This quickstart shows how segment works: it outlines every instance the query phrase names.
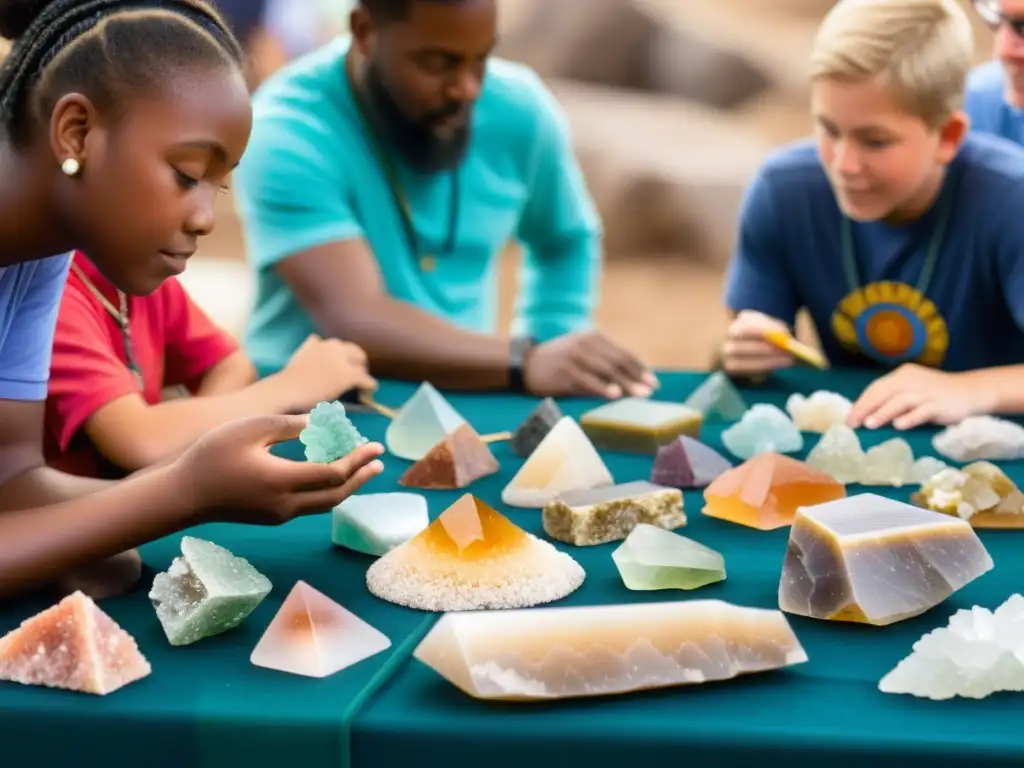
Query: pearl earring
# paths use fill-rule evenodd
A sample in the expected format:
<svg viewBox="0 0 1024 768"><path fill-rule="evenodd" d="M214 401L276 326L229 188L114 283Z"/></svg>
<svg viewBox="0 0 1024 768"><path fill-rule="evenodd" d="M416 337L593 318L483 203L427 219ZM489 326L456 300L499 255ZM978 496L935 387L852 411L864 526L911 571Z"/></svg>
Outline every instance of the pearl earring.
<svg viewBox="0 0 1024 768"><path fill-rule="evenodd" d="M61 169L64 174L69 177L75 177L79 172L81 167L79 161L74 158L66 158L61 165Z"/></svg>

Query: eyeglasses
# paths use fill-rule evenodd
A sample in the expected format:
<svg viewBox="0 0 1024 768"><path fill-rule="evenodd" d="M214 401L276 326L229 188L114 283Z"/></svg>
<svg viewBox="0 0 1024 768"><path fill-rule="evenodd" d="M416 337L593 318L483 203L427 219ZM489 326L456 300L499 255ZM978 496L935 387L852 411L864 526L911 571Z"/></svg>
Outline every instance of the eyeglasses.
<svg viewBox="0 0 1024 768"><path fill-rule="evenodd" d="M1000 0L973 0L973 6L978 15L994 31L1004 24L1010 28L1016 35L1024 37L1024 17L1009 17L1002 13Z"/></svg>

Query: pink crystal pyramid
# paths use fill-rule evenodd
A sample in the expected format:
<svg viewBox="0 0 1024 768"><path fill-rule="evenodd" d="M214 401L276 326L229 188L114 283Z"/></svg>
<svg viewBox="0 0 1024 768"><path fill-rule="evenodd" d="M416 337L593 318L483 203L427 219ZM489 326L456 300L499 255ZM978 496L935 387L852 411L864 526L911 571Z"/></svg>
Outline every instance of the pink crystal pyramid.
<svg viewBox="0 0 1024 768"><path fill-rule="evenodd" d="M391 644L386 636L323 594L302 581L298 580L252 653L250 660L254 665L293 674L320 678L328 676L389 648Z"/></svg>
<svg viewBox="0 0 1024 768"><path fill-rule="evenodd" d="M152 668L139 650L134 639L81 592L75 592L57 604L28 619L0 640L0 679L27 685L37 685L100 695L104 695L150 674Z"/></svg>

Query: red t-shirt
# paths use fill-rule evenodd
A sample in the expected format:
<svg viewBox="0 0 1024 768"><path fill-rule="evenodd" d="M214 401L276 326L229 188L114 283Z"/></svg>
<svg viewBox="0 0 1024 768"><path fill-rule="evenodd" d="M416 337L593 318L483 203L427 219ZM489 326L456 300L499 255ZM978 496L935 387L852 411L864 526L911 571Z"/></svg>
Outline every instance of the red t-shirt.
<svg viewBox="0 0 1024 768"><path fill-rule="evenodd" d="M121 328L114 318L73 269L69 274L58 317L54 343L46 413L45 453L49 465L66 472L91 477L118 477L124 475L97 452L81 428L86 421L103 406L123 396L140 392L139 382L128 364ZM128 296L128 314L133 356L142 372L144 400L152 405L160 403L164 387L183 385L194 391L206 373L239 348L235 339L217 327L189 297L176 278L169 278L152 294L142 297ZM116 289L82 253L75 253L74 262L116 309L119 305Z"/></svg>

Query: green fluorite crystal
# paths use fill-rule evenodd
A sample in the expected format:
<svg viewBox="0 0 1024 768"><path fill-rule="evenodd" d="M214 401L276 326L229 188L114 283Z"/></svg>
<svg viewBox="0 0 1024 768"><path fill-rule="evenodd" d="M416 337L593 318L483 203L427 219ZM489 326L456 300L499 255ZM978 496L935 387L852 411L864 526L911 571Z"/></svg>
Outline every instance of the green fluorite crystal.
<svg viewBox="0 0 1024 768"><path fill-rule="evenodd" d="M305 447L305 455L307 460L318 463L330 463L346 456L367 440L358 431L347 416L343 404L336 401L332 403L321 402L309 413L309 422L298 437L300 441Z"/></svg>
<svg viewBox="0 0 1024 768"><path fill-rule="evenodd" d="M721 554L683 536L653 525L638 524L619 547L611 555L625 585L632 590L693 589L726 579L724 558Z"/></svg>
<svg viewBox="0 0 1024 768"><path fill-rule="evenodd" d="M156 574L149 596L171 645L185 645L227 631L241 624L270 592L271 582L244 559L235 556L224 547L186 535L181 542L182 555L175 558L167 572Z"/></svg>

